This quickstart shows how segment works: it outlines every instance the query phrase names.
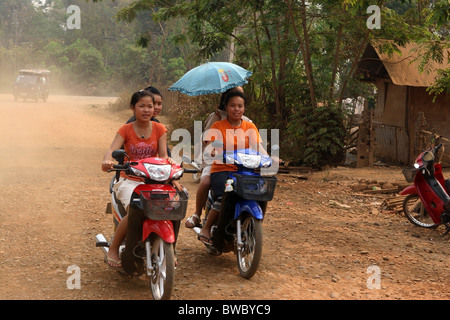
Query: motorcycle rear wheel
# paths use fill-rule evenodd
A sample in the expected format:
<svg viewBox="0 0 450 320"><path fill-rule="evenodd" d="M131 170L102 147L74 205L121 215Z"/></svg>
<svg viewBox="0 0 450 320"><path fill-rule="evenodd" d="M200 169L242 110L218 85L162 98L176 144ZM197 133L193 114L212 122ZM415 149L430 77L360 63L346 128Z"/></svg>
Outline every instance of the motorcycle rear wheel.
<svg viewBox="0 0 450 320"><path fill-rule="evenodd" d="M250 279L256 272L260 262L262 254L263 240L262 221L255 218L251 215L247 215L242 221L241 230L241 237L244 244L243 248L237 250L237 263L240 274L243 278Z"/></svg>
<svg viewBox="0 0 450 320"><path fill-rule="evenodd" d="M153 270L149 280L152 295L155 300L169 300L173 290L175 262L173 244L168 243L158 236L153 239L151 246L151 255Z"/></svg>
<svg viewBox="0 0 450 320"><path fill-rule="evenodd" d="M436 225L431 218L420 199L419 194L410 194L403 200L403 210L407 219L412 223L417 226L425 228L432 228L436 227Z"/></svg>

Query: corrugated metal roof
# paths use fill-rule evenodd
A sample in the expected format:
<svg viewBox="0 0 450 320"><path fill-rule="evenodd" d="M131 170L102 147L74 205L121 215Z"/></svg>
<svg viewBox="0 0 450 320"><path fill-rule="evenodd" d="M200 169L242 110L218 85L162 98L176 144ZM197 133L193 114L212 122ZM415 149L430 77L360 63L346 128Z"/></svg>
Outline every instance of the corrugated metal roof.
<svg viewBox="0 0 450 320"><path fill-rule="evenodd" d="M450 66L448 62L447 52L444 56L444 60L442 64L434 61L429 61L425 67L423 72L420 72L419 64L421 59L415 60L421 53L419 46L413 43L409 43L404 47L398 47L402 54L394 53L390 56L386 53L381 53L380 50L376 44L372 46L378 55L389 75L393 83L397 85L402 85L418 87L428 87L433 84L437 75L437 69L444 69Z"/></svg>

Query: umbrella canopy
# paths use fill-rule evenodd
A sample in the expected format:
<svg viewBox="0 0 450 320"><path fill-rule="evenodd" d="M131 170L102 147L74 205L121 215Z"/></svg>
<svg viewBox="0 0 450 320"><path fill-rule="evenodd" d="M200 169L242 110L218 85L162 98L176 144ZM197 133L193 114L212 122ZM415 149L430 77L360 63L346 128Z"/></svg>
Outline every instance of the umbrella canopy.
<svg viewBox="0 0 450 320"><path fill-rule="evenodd" d="M247 80L253 73L235 64L227 62L208 62L188 71L185 75L184 75L174 84L168 89L171 91L177 91L192 96L218 93L222 93L231 88L244 85L248 82Z"/></svg>

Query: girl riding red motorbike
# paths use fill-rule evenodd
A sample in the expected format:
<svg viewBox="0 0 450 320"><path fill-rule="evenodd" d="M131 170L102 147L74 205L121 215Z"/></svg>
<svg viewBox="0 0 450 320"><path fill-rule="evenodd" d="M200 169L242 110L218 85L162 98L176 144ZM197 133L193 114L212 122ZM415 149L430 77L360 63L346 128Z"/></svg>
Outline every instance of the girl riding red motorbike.
<svg viewBox="0 0 450 320"><path fill-rule="evenodd" d="M101 233L96 238L96 245L104 250L105 260L109 267L122 271L131 276L146 273L150 278L150 285L154 299L169 299L173 288L174 269L176 264L175 247L180 221L185 216L188 196L186 191L177 181L185 170L173 162L167 155L167 131L163 124L151 121L155 101L152 93L142 90L133 94L130 104L136 118L134 122L123 125L118 131L102 162L102 170L107 172L116 171L116 177L111 182L110 188L112 209L114 215L115 233L110 243ZM114 164L114 159L120 164Z"/></svg>

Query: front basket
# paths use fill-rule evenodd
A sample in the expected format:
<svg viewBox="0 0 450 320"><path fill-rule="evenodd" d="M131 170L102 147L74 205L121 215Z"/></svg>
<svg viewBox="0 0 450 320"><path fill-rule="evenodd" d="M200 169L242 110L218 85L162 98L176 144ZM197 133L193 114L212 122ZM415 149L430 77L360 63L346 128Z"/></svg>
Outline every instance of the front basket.
<svg viewBox="0 0 450 320"><path fill-rule="evenodd" d="M144 215L149 219L154 220L181 220L186 216L188 196L184 191L141 191L140 196L143 206Z"/></svg>
<svg viewBox="0 0 450 320"><path fill-rule="evenodd" d="M234 175L236 178L235 192L240 196L245 199L249 200L264 201L270 201L273 199L277 178L273 176L274 177L259 176L243 175L235 173Z"/></svg>
<svg viewBox="0 0 450 320"><path fill-rule="evenodd" d="M407 182L412 183L410 182L414 182L415 175L418 170L415 168L406 168L408 169L403 169L402 172Z"/></svg>

